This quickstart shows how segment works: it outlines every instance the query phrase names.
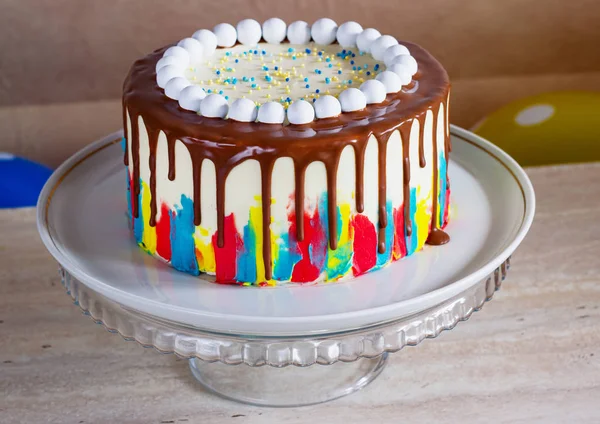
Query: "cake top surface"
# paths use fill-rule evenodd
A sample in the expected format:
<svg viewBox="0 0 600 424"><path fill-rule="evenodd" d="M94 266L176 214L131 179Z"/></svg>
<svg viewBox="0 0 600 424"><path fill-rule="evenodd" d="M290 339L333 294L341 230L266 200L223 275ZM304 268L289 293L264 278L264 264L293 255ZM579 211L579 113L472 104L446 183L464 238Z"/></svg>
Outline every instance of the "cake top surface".
<svg viewBox="0 0 600 424"><path fill-rule="evenodd" d="M391 35L382 35L373 28L364 29L357 22L347 22L339 26L333 20L326 18L319 19L311 27L305 21L296 21L288 25L279 18L270 18L261 25L253 19L242 20L235 26L223 23L217 25L211 30L202 29L163 50L154 65L155 83L171 101L176 102L180 108L208 118L218 118L242 122L255 122L271 124L302 125L321 119L336 117L342 114L364 110L369 105L384 104L389 95L410 89L416 84L412 77L419 72L420 66L407 44L401 44Z"/></svg>

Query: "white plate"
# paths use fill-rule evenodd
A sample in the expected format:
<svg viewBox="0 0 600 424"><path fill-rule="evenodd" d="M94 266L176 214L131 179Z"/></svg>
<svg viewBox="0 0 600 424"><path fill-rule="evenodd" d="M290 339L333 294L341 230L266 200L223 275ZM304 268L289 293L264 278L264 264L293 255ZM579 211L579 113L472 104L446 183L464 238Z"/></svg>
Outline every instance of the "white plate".
<svg viewBox="0 0 600 424"><path fill-rule="evenodd" d="M257 287L242 287L216 284L176 271L140 250L134 242L129 230L126 217L126 175L120 142L121 133L115 133L90 145L66 161L52 176L41 193L38 205L38 229L48 250L67 271L92 290L124 306L158 318L211 331L250 335L296 335L345 331L405 317L438 305L474 285L504 262L522 241L532 222L535 205L533 188L527 176L515 161L497 147L465 130L453 126L451 131L453 148L449 169L451 182L451 221L447 228L452 241L445 246L429 247L384 269L347 282L307 286Z"/></svg>

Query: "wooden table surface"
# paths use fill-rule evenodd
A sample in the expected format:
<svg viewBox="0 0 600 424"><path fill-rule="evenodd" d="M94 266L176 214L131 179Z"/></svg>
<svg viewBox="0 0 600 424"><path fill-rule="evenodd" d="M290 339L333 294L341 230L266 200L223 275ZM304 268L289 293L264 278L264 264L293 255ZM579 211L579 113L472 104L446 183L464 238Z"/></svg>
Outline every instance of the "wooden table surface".
<svg viewBox="0 0 600 424"><path fill-rule="evenodd" d="M43 247L35 226L35 210L0 210L0 423L284 423L325 422L329 424L414 422L419 423L600 423L600 163L583 165L528 169L538 196L538 210L531 232L513 257L513 267L501 291L474 318L439 337L393 355L386 370L373 384L353 395L328 403L304 408L278 409L245 406L205 393L191 378L186 362L171 355L162 355L112 334L83 315L60 286L56 263Z"/></svg>

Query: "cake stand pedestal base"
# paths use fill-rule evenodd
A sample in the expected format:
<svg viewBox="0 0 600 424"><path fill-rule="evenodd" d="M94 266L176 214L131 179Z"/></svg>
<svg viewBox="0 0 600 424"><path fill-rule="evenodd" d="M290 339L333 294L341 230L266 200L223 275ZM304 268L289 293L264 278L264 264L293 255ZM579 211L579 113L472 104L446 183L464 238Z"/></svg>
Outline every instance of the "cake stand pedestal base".
<svg viewBox="0 0 600 424"><path fill-rule="evenodd" d="M325 402L345 396L363 388L379 375L387 363L388 353L374 358L363 358L353 362L340 362L330 365L304 367L290 366L279 368L269 366L253 367L244 365L234 366L218 363L211 363L194 358L189 360L192 373L204 388L225 398L252 405L278 407L303 406Z"/></svg>

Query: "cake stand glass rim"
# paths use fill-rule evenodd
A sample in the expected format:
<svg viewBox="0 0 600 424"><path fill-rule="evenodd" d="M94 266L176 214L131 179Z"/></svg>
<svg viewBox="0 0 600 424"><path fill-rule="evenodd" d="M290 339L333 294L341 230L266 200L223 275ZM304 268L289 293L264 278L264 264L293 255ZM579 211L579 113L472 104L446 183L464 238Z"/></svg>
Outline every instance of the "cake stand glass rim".
<svg viewBox="0 0 600 424"><path fill-rule="evenodd" d="M510 268L510 257L489 275L461 293L431 308L408 317L349 331L312 335L262 336L238 335L212 332L182 326L177 323L153 319L144 314L125 308L95 292L79 281L60 266L60 273L62 284L78 306L98 324L102 325L110 332L120 334L126 341L135 341L144 347L153 348L162 353L173 353L184 358L196 358L210 362L221 362L229 365L270 366L274 367L324 365L330 365L337 362L352 362L362 358L374 358L386 353L394 353L407 346L415 346L426 339L436 337L443 331L452 329L460 322L468 320L474 312L479 311L501 286Z"/></svg>

